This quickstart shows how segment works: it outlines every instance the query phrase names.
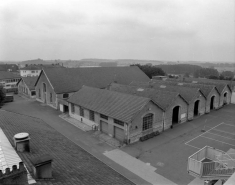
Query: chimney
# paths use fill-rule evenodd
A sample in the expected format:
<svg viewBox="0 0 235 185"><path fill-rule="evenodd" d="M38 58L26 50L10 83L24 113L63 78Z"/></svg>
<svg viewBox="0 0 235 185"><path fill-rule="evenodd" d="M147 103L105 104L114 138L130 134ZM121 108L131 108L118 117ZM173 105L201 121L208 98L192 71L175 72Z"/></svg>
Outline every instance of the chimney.
<svg viewBox="0 0 235 185"><path fill-rule="evenodd" d="M30 152L30 146L29 139L30 141L29 134L27 133L19 133L13 136L15 137L13 138L16 151L21 152Z"/></svg>

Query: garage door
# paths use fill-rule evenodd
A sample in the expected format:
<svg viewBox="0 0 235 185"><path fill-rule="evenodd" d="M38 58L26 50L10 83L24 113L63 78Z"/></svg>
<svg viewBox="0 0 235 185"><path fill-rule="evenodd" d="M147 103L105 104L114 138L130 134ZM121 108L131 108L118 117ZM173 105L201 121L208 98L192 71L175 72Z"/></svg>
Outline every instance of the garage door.
<svg viewBox="0 0 235 185"><path fill-rule="evenodd" d="M101 126L100 130L105 133L108 133L108 123L104 122L105 121L100 121L100 126Z"/></svg>
<svg viewBox="0 0 235 185"><path fill-rule="evenodd" d="M125 137L125 133L124 130L118 127L114 127L114 136L117 140L122 141L123 141Z"/></svg>

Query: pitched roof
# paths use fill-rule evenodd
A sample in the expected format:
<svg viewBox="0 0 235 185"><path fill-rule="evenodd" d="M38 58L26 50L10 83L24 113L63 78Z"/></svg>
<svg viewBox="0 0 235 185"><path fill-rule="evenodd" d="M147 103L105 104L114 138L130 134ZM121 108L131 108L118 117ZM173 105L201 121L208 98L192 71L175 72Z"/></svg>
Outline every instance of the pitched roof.
<svg viewBox="0 0 235 185"><path fill-rule="evenodd" d="M72 95L67 101L83 107L85 108L108 116L125 122L130 123L132 120L141 109L150 101L152 101L148 98L140 97L117 92L110 91L105 89L100 89L91 87L83 86L80 90Z"/></svg>
<svg viewBox="0 0 235 185"><path fill-rule="evenodd" d="M193 101L201 94L202 94L199 88L194 88L178 86L166 84L165 81L161 81L159 80L157 81L153 81L155 82L150 85L149 84L149 88L153 88L157 90L168 91L173 92L177 92L189 103ZM204 97L204 94L203 95Z"/></svg>
<svg viewBox="0 0 235 185"><path fill-rule="evenodd" d="M109 85L109 90L119 92L135 95L149 98L161 108L164 110L166 110L175 100L179 95L184 101L186 101L179 93L153 89L152 88L148 88L132 86L124 85L113 83Z"/></svg>
<svg viewBox="0 0 235 185"><path fill-rule="evenodd" d="M206 98L207 98L211 91L214 89L219 93L215 85L203 84L193 83L178 81L165 80L167 81L164 81L165 83L170 85L181 86L193 88L195 89L200 88L201 92L203 93ZM154 81L156 81L155 79Z"/></svg>
<svg viewBox="0 0 235 185"><path fill-rule="evenodd" d="M138 67L134 66L132 67L107 67L85 68L44 68L40 75L44 72L48 78L54 89L55 93L65 93L78 91L83 85L99 88L105 88L111 83L115 81L121 84L128 84L134 80L141 81L145 82L150 80Z"/></svg>
<svg viewBox="0 0 235 185"><path fill-rule="evenodd" d="M0 127L4 132L12 146L14 146L13 136L17 133L24 132L29 133L32 138L30 142L30 146L33 152L29 153L25 152L19 152L18 154L27 167L28 171L32 174L33 170L31 159L37 158L45 154L49 154L53 159L53 179L40 180L36 180L38 185L42 184L45 185L60 185L64 184L89 185L97 184L104 185L116 184L127 185L135 185L131 181L111 168L75 143L73 142L41 119L30 116L4 111L0 109ZM12 156L7 153L4 155L14 162ZM4 145L5 141L1 140L1 145ZM9 166L9 163L4 166ZM1 157L1 162L3 161Z"/></svg>
<svg viewBox="0 0 235 185"><path fill-rule="evenodd" d="M35 90L35 85L34 87L36 80L37 82L37 78L39 77L35 76L37 77L22 77L21 81L22 79L24 82L30 90Z"/></svg>
<svg viewBox="0 0 235 185"><path fill-rule="evenodd" d="M231 89L231 85L230 87L227 83L223 82L209 81L202 79L196 79L194 80L186 79L186 81L191 83L194 82L198 84L212 85L216 86L217 89L220 94L221 94L225 87L228 86L229 90L232 91Z"/></svg>
<svg viewBox="0 0 235 185"><path fill-rule="evenodd" d="M1 71L0 72L0 80L6 79L10 79L21 78L21 76L17 74L11 72Z"/></svg>

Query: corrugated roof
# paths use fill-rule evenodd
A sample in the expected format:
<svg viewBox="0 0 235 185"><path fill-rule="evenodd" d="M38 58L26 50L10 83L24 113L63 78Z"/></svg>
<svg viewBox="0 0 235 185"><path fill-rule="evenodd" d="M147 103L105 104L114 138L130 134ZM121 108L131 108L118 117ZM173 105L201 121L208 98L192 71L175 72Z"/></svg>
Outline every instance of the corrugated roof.
<svg viewBox="0 0 235 185"><path fill-rule="evenodd" d="M101 114L107 115L108 116L125 122L130 123L132 120L141 109L151 100L148 98L130 95L122 93L110 91L105 89L100 89L91 87L83 86L80 90L72 95L68 100L68 102L70 102Z"/></svg>
<svg viewBox="0 0 235 185"><path fill-rule="evenodd" d="M135 66L131 67L110 67L88 68L44 68L43 70L51 83L56 93L65 93L78 91L83 85L99 88L105 88L111 83L115 81L121 84L128 84L133 80L146 82L150 80L138 67Z"/></svg>
<svg viewBox="0 0 235 185"><path fill-rule="evenodd" d="M22 77L22 79L30 90L35 90L35 85L34 87L36 80L37 82L38 76L35 77Z"/></svg>
<svg viewBox="0 0 235 185"><path fill-rule="evenodd" d="M1 80L6 79L10 79L21 78L21 76L17 74L11 72L1 71L0 72L0 78Z"/></svg>
<svg viewBox="0 0 235 185"><path fill-rule="evenodd" d="M179 95L184 101L185 101L179 93L153 89L151 88L140 87L124 85L113 83L109 86L109 90L135 95L150 98L154 102L161 108L164 110L166 110L175 100Z"/></svg>

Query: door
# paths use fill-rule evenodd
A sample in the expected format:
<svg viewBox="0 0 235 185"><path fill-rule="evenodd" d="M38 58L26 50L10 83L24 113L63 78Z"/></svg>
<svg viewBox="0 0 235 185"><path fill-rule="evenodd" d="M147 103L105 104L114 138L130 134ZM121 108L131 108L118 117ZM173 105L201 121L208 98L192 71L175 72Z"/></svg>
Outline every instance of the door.
<svg viewBox="0 0 235 185"><path fill-rule="evenodd" d="M194 116L198 116L199 112L199 100L197 100L194 105Z"/></svg>
<svg viewBox="0 0 235 185"><path fill-rule="evenodd" d="M214 108L214 100L215 96L212 96L211 99L210 105L210 109L213 110Z"/></svg>
<svg viewBox="0 0 235 185"><path fill-rule="evenodd" d="M114 129L114 138L115 138L120 141L122 142L125 138L125 134L124 130L120 128L115 126Z"/></svg>
<svg viewBox="0 0 235 185"><path fill-rule="evenodd" d="M108 134L108 123L103 121L100 121L100 131L105 133Z"/></svg>
<svg viewBox="0 0 235 185"><path fill-rule="evenodd" d="M175 106L177 107L174 107L172 117L172 124L177 124L179 121L179 111L180 107L179 106Z"/></svg>

